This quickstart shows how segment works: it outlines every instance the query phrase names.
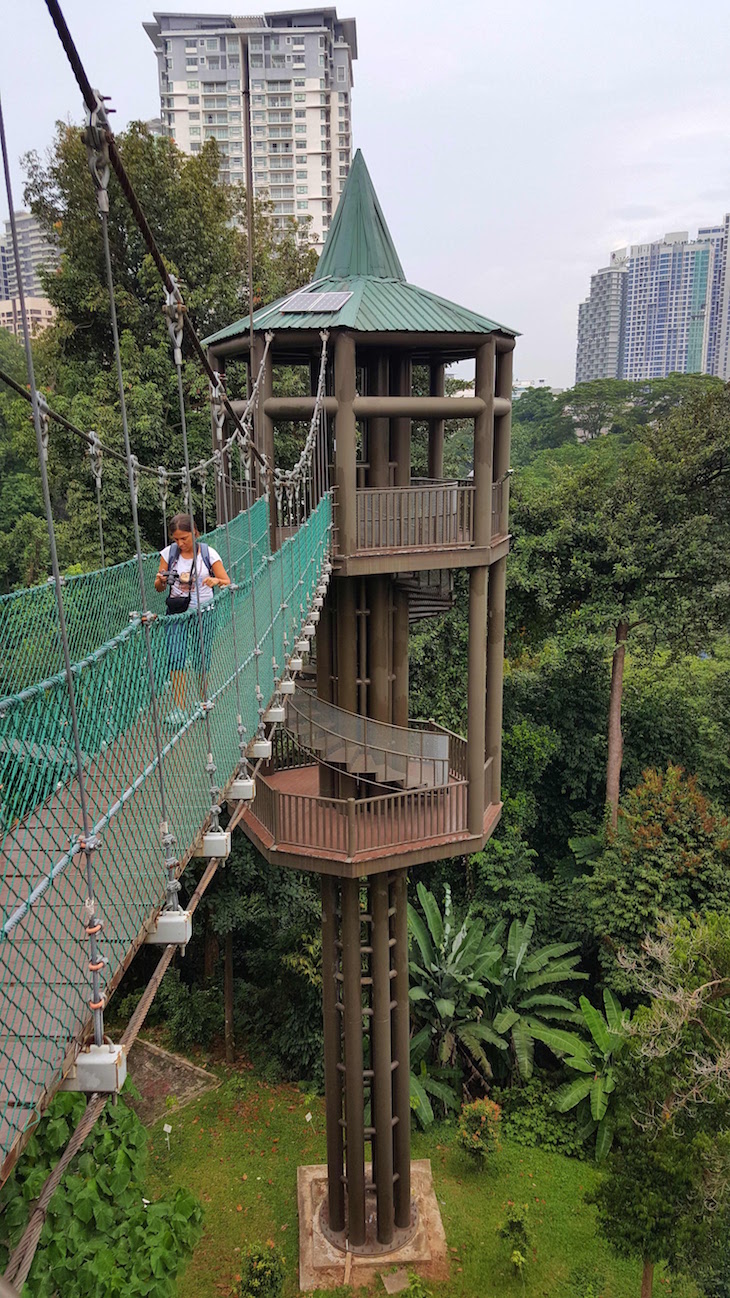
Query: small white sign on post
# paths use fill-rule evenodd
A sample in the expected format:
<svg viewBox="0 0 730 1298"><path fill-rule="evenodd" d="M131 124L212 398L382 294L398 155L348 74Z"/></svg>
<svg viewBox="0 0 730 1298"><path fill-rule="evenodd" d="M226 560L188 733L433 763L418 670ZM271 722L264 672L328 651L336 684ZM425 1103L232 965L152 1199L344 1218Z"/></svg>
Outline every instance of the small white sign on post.
<svg viewBox="0 0 730 1298"><path fill-rule="evenodd" d="M168 1151L170 1151L170 1135L172 1131L171 1125L166 1122L163 1126L163 1131L165 1134L166 1143Z"/></svg>

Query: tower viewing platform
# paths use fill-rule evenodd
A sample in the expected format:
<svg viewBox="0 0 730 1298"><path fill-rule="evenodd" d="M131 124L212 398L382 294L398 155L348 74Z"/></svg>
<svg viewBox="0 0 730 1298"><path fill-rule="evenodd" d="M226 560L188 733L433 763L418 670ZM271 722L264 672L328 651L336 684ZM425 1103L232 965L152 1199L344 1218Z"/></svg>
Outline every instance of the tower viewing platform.
<svg viewBox="0 0 730 1298"><path fill-rule="evenodd" d="M323 993L328 1155L321 1200L309 1202L300 1177L301 1231L357 1256L393 1258L419 1231L419 1206L411 1194L407 871L424 863L481 850L499 820L506 557L509 545L509 454L514 330L407 282L361 153L357 153L312 283L208 338L210 362L221 373L229 360L248 361L252 375L262 369L257 440L270 464L276 464L276 426L283 421L311 421L316 410L327 423L322 449L333 487L332 581L321 590L310 632L316 671L308 688L287 689L270 757L257 768L255 795L243 814L242 827L269 862L321 874L322 886ZM465 738L409 714L409 625L416 619L441 617L452 605L454 571L469 571L469 651L465 686L468 732ZM473 420L472 472L461 481L444 477L445 424L448 419ZM445 396L445 366L467 358L475 362L475 396L456 401ZM309 382L309 395L273 397L276 368L295 366ZM298 514L297 501L278 499L271 518L272 549ZM428 425L427 475L413 473L413 421ZM325 339L327 356L324 397L319 359ZM427 366L428 384L421 372L414 391L413 366ZM314 1267L307 1284L325 1283Z"/></svg>

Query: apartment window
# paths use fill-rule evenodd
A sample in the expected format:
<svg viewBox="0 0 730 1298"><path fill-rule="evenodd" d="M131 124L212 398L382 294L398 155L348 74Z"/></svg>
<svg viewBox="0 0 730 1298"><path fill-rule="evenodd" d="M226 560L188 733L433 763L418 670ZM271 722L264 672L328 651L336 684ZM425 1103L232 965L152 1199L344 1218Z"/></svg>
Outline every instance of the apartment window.
<svg viewBox="0 0 730 1298"><path fill-rule="evenodd" d="M200 121L200 111L193 111L188 114L190 121Z"/></svg>
<svg viewBox="0 0 730 1298"><path fill-rule="evenodd" d="M255 106L265 106L266 100L264 95L252 95L252 104ZM236 99L232 99L228 102L232 105L236 103Z"/></svg>
<svg viewBox="0 0 730 1298"><path fill-rule="evenodd" d="M255 141L253 145L254 151L260 152L261 151L265 151L266 146L265 142L259 141Z"/></svg>
<svg viewBox="0 0 730 1298"><path fill-rule="evenodd" d="M329 115L327 109L320 109L320 120L324 122L328 120Z"/></svg>
<svg viewBox="0 0 730 1298"><path fill-rule="evenodd" d="M193 57L187 57L186 62L186 70L194 70L198 67L198 62L197 58Z"/></svg>
<svg viewBox="0 0 730 1298"><path fill-rule="evenodd" d="M347 175L349 170L347 166L339 166L339 174L341 178L345 178Z"/></svg>
<svg viewBox="0 0 730 1298"><path fill-rule="evenodd" d="M295 67L304 66L305 64L305 57L303 53L299 54L295 53L293 57L293 64Z"/></svg>
<svg viewBox="0 0 730 1298"><path fill-rule="evenodd" d="M252 53L250 58L251 68L263 68L263 55L259 54L254 54Z"/></svg>
<svg viewBox="0 0 730 1298"><path fill-rule="evenodd" d="M321 178L323 182L326 182L329 178L328 172L326 171L322 171L321 174Z"/></svg>
<svg viewBox="0 0 730 1298"><path fill-rule="evenodd" d="M232 79L227 84L227 89L230 91L240 91L240 80L236 79Z"/></svg>
<svg viewBox="0 0 730 1298"><path fill-rule="evenodd" d="M220 47L218 38L206 38L206 49L210 51L217 51Z"/></svg>
<svg viewBox="0 0 730 1298"><path fill-rule="evenodd" d="M200 136L201 132L201 128L198 126L191 126L189 130L190 136L192 137L196 136Z"/></svg>
<svg viewBox="0 0 730 1298"><path fill-rule="evenodd" d="M186 53L193 53L197 51L197 44L195 40L186 39L185 45L185 49ZM165 44L169 45L171 43L168 42Z"/></svg>
<svg viewBox="0 0 730 1298"><path fill-rule="evenodd" d="M240 69L240 59L237 57L232 57L228 56L228 66L229 70L234 71L232 70L239 71Z"/></svg>
<svg viewBox="0 0 730 1298"><path fill-rule="evenodd" d="M297 180L307 180L307 170L300 171L298 170L296 174Z"/></svg>
<svg viewBox="0 0 730 1298"><path fill-rule="evenodd" d="M326 62L324 54L320 54L319 57L319 66L320 66L324 67Z"/></svg>
<svg viewBox="0 0 730 1298"><path fill-rule="evenodd" d="M300 79L294 79L294 88L305 88L305 81Z"/></svg>
<svg viewBox="0 0 730 1298"><path fill-rule="evenodd" d="M348 92L338 92L338 97L339 101L347 102L348 98Z"/></svg>
<svg viewBox="0 0 730 1298"><path fill-rule="evenodd" d="M306 124L302 125L295 125L295 133L300 134L306 134Z"/></svg>
<svg viewBox="0 0 730 1298"><path fill-rule="evenodd" d="M308 202L300 200L297 203L297 210L308 210Z"/></svg>
<svg viewBox="0 0 730 1298"><path fill-rule="evenodd" d="M251 86L252 91L263 91L265 87L265 83L260 80L252 81Z"/></svg>
<svg viewBox="0 0 730 1298"><path fill-rule="evenodd" d="M339 110L339 118L346 118L348 115L348 108L340 105Z"/></svg>
<svg viewBox="0 0 730 1298"><path fill-rule="evenodd" d="M256 184L267 184L268 176L266 172L254 172L254 179Z"/></svg>
<svg viewBox="0 0 730 1298"><path fill-rule="evenodd" d="M195 90L199 89L199 80L190 81L190 79L187 83L187 91Z"/></svg>
<svg viewBox="0 0 730 1298"><path fill-rule="evenodd" d="M198 95L192 95L188 97L188 105L190 106L195 105L199 105L200 99Z"/></svg>
<svg viewBox="0 0 730 1298"><path fill-rule="evenodd" d="M306 164L307 160L306 154L304 155L296 155L296 164Z"/></svg>
<svg viewBox="0 0 730 1298"><path fill-rule="evenodd" d="M227 48L230 50L237 51L239 48L239 42L238 37L232 36L227 37ZM221 49L223 46L221 43Z"/></svg>
<svg viewBox="0 0 730 1298"><path fill-rule="evenodd" d="M294 103L306 103L306 95L302 93L294 93Z"/></svg>
<svg viewBox="0 0 730 1298"><path fill-rule="evenodd" d="M326 47L326 37L320 35L319 40L319 45L321 49L327 48Z"/></svg>
<svg viewBox="0 0 730 1298"><path fill-rule="evenodd" d="M231 139L240 139L242 135L242 129L240 125L231 125L230 129L230 133Z"/></svg>
<svg viewBox="0 0 730 1298"><path fill-rule="evenodd" d="M294 115L295 119L306 119L306 109L303 110L295 110Z"/></svg>
<svg viewBox="0 0 730 1298"><path fill-rule="evenodd" d="M192 142L190 147L192 153L200 152L201 148L201 143L197 141Z"/></svg>
<svg viewBox="0 0 730 1298"><path fill-rule="evenodd" d="M206 59L204 55L200 55L198 60L201 67L204 67L206 63Z"/></svg>
<svg viewBox="0 0 730 1298"><path fill-rule="evenodd" d="M306 185L298 185L295 192L299 195L306 195L307 191Z"/></svg>
<svg viewBox="0 0 730 1298"><path fill-rule="evenodd" d="M336 74L337 82L344 83L346 79L346 69L344 65L338 65Z"/></svg>
<svg viewBox="0 0 730 1298"><path fill-rule="evenodd" d="M240 123L242 120L242 115L240 111L230 111L228 115L229 117L229 121L233 123L236 122Z"/></svg>
<svg viewBox="0 0 730 1298"><path fill-rule="evenodd" d="M253 122L266 122L266 113L263 111L252 111L252 118Z"/></svg>
<svg viewBox="0 0 730 1298"><path fill-rule="evenodd" d="M292 43L294 47L303 47L305 43L303 37L294 37Z"/></svg>

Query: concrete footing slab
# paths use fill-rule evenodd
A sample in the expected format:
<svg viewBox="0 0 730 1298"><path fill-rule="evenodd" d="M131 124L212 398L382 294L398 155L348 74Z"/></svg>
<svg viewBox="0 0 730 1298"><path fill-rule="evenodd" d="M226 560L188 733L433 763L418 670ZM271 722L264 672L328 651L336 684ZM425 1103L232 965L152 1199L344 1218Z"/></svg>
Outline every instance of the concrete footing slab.
<svg viewBox="0 0 730 1298"><path fill-rule="evenodd" d="M321 1228L320 1212L326 1200L327 1180L327 1165L300 1166L297 1170L297 1183L299 1230L299 1287L301 1291L330 1288L345 1284L355 1287L368 1286L379 1274L384 1276L398 1269L412 1270L427 1279L443 1280L448 1278L449 1267L446 1240L433 1183L430 1159L412 1161L411 1168L412 1197L417 1211L418 1225L415 1233L406 1244L373 1257L344 1252L326 1237ZM366 1180L370 1179L371 1169L366 1165Z"/></svg>

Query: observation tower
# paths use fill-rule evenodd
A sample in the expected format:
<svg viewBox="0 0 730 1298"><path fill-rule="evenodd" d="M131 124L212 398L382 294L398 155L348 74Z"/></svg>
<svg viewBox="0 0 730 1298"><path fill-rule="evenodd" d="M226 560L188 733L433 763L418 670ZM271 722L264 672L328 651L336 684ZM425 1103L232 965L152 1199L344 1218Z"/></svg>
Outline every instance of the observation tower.
<svg viewBox="0 0 730 1298"><path fill-rule="evenodd" d="M328 1241L355 1254L381 1256L404 1244L417 1226L411 1187L410 1136L407 874L426 862L480 851L499 820L506 556L508 551L508 480L514 331L407 282L362 155L358 150L312 283L208 338L212 366L222 374L228 360L247 361L256 375L264 358L256 439L273 465L279 421L311 421L316 405L324 331L327 356L318 403L328 420L321 472L332 485L334 506L333 579L317 593L316 672L288 684L271 759L257 774L255 794L241 825L268 862L321 875L328 1190L319 1225ZM466 568L469 588L468 732L465 738L409 714L409 628L413 620L440 615L452 605L454 573ZM474 420L473 471L465 481L444 478L444 424L454 418ZM475 396L456 400L443 395L445 366L464 359L476 360ZM276 366L304 366L310 377L309 396L273 397ZM274 481L269 492L272 549L281 543L297 505L278 499ZM428 421L428 476L412 476L411 422ZM412 368L428 366L430 395L413 395Z"/></svg>

